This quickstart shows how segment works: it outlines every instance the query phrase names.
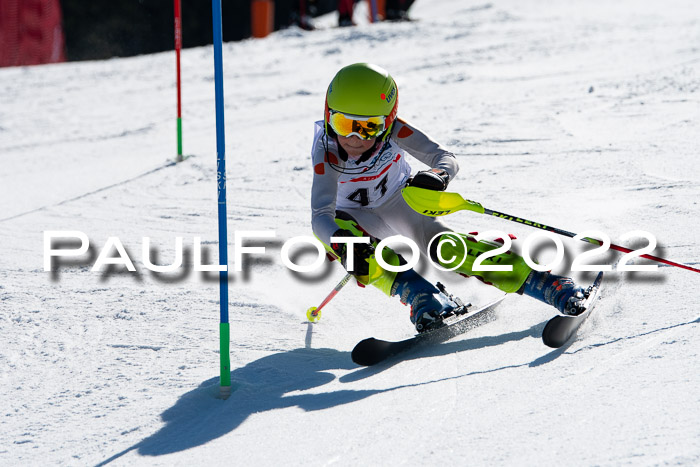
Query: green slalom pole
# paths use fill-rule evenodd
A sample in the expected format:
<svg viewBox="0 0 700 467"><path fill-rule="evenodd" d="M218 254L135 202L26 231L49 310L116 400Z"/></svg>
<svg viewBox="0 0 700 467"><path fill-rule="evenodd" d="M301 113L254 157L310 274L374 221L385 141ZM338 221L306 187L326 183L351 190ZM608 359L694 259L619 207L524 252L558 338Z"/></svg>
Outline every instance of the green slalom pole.
<svg viewBox="0 0 700 467"><path fill-rule="evenodd" d="M181 117L177 117L177 151L178 149L177 157L177 161L181 163L184 159L182 152L182 121Z"/></svg>
<svg viewBox="0 0 700 467"><path fill-rule="evenodd" d="M231 390L230 367L230 327L228 322L221 322L219 327L220 335L220 396L225 399L229 397Z"/></svg>

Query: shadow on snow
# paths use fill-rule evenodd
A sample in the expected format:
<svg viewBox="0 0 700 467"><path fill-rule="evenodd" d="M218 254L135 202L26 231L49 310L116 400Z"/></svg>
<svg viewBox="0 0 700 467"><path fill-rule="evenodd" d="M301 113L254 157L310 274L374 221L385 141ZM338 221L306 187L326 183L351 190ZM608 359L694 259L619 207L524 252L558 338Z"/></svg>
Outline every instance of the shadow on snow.
<svg viewBox="0 0 700 467"><path fill-rule="evenodd" d="M478 337L416 348L398 358L394 358L373 367L364 368L352 363L350 352L331 349L300 348L263 357L231 372L232 394L226 401L219 399L219 377L204 381L197 388L182 395L174 406L164 411L161 417L165 424L160 430L132 446L97 464L106 465L133 450L144 456L158 456L182 451L205 444L235 430L252 414L293 407L297 407L307 411L322 410L358 401L374 395L404 388L421 386L447 380L519 367L534 366L553 360L563 353L564 349L558 349L539 361L478 371L455 376L377 390L343 390L326 392L295 394L325 385L337 379L332 370L356 370L339 378L340 383L349 383L361 380L384 371L401 361L439 356L497 346L531 337L539 339L545 321L528 329L499 335Z"/></svg>
<svg viewBox="0 0 700 467"><path fill-rule="evenodd" d="M99 464L104 465L135 449L143 456L156 456L177 452L205 444L234 430L244 422L251 414L292 407L298 407L308 411L321 410L353 402L384 391L380 390L344 390L313 394L292 394L298 391L305 391L327 384L336 378L329 370L348 370L356 368L348 352L326 349L299 348L266 356L231 372L232 394L226 401L219 399L219 377L204 381L197 388L182 395L174 406L164 411L161 416L165 424L159 431Z"/></svg>

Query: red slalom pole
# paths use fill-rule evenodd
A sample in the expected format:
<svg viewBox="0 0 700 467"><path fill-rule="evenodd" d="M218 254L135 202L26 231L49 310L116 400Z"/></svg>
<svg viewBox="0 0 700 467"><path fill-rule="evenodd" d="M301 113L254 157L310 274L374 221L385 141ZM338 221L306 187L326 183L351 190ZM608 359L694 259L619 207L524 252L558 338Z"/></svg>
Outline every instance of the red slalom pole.
<svg viewBox="0 0 700 467"><path fill-rule="evenodd" d="M181 61L180 63L182 41L181 0L174 0L174 8L175 16L174 20L176 61L177 101L177 161L179 162L183 160L182 149L182 126L181 103Z"/></svg>

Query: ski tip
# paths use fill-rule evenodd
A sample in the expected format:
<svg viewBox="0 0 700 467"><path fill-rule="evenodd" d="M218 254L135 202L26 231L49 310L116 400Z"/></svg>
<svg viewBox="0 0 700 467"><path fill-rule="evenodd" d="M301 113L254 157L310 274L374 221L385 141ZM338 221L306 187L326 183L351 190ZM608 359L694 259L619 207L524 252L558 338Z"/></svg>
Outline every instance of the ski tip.
<svg viewBox="0 0 700 467"><path fill-rule="evenodd" d="M551 348L561 348L572 336L567 332L564 333L553 331L561 326L560 320L565 320L568 318L561 316L555 316L547 322L542 334L542 340L545 345Z"/></svg>
<svg viewBox="0 0 700 467"><path fill-rule="evenodd" d="M381 361L385 357L377 352L377 348L382 346L382 342L384 342L373 337L369 337L359 342L353 349L351 353L351 358L353 362L361 366L371 366Z"/></svg>
<svg viewBox="0 0 700 467"><path fill-rule="evenodd" d="M581 314L573 316L558 315L550 319L543 330L542 337L543 343L547 346L555 349L562 347L571 339L576 335L578 329L587 318L593 308L598 297L604 273L600 271L593 283L588 287L586 300L584 306L584 310Z"/></svg>

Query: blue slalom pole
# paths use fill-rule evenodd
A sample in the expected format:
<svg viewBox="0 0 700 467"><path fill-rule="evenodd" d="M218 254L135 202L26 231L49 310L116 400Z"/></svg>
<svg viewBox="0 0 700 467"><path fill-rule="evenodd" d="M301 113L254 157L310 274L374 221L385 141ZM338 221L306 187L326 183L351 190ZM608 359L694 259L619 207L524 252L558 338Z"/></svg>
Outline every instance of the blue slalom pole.
<svg viewBox="0 0 700 467"><path fill-rule="evenodd" d="M212 0L213 38L215 78L216 133L217 145L217 169L218 203L219 251L219 264L228 266L227 237L226 180L225 157L224 95L223 87L222 28L221 0ZM220 393L223 398L227 398L230 394L231 385L230 376L230 341L228 307L228 270L220 271Z"/></svg>
<svg viewBox="0 0 700 467"><path fill-rule="evenodd" d="M378 8L377 1L375 0L370 0L370 18L372 23L374 23L378 22L379 17L378 16Z"/></svg>

